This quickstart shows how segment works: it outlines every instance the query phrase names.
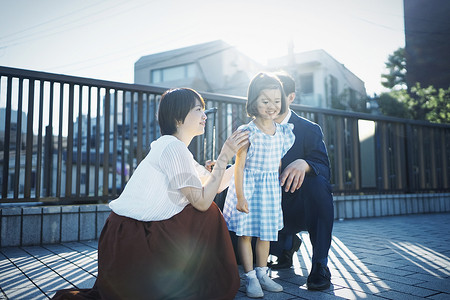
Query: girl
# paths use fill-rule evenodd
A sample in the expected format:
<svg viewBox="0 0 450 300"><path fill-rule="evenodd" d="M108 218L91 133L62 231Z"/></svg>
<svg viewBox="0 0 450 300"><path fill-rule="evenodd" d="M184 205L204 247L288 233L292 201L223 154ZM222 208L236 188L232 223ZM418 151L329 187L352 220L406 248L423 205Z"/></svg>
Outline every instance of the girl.
<svg viewBox="0 0 450 300"><path fill-rule="evenodd" d="M269 253L270 241L276 241L278 232L283 226L283 219L281 205L281 189L279 179L279 168L281 159L293 144L295 139L292 124L281 125L274 122L275 118L285 110L285 96L280 81L273 75L266 73L260 73L252 79L248 89L247 114L254 119L242 128L249 131L249 145L240 149L237 154L236 159L234 178L231 183L226 199L223 213L230 231L234 231L238 237L238 251L246 276L247 297L264 297L262 289L274 292L279 292L283 290L282 286L274 282L267 274L267 261ZM251 242L252 237L257 237L256 248L256 270L253 269L253 256Z"/></svg>

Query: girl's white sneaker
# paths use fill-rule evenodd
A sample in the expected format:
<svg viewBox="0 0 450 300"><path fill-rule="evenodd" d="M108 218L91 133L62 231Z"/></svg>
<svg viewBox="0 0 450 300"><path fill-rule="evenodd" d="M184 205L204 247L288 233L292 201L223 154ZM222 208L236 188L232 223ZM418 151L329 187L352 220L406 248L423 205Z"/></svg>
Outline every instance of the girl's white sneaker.
<svg viewBox="0 0 450 300"><path fill-rule="evenodd" d="M256 274L259 281L260 285L264 290L272 292L279 292L283 291L283 287L279 284L275 282L268 276L267 272L268 268L266 267L257 267L256 270Z"/></svg>
<svg viewBox="0 0 450 300"><path fill-rule="evenodd" d="M251 271L245 274L246 278L246 293L247 297L252 298L262 298L264 295L259 281L256 275L254 270Z"/></svg>

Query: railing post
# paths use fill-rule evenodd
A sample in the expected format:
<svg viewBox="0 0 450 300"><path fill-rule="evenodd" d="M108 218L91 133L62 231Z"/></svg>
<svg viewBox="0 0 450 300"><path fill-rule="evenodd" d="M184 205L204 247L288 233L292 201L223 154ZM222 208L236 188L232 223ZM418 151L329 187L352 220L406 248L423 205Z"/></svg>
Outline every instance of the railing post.
<svg viewBox="0 0 450 300"><path fill-rule="evenodd" d="M10 129L11 121L11 107L12 85L12 80L11 76L8 76L7 81L6 103L5 118L5 124L4 147L3 170L2 179L2 198L7 198L8 196L9 160L10 146L10 137L11 127ZM20 153L20 148L15 150ZM14 184L18 185L18 182Z"/></svg>
<svg viewBox="0 0 450 300"><path fill-rule="evenodd" d="M121 143L122 150L121 169L121 186L122 190L125 185L126 181L125 177L126 161L126 154L125 150L126 146L125 144L126 136L126 94L124 90L122 93L122 130L121 134L122 138Z"/></svg>
<svg viewBox="0 0 450 300"><path fill-rule="evenodd" d="M417 128L418 132L418 141L417 141L419 160L419 167L418 165L419 173L419 189L425 188L426 184L425 169L425 156L424 150L425 144L424 146L423 140L424 142L423 136L423 132L422 128ZM429 147L429 145L425 145L428 147Z"/></svg>
<svg viewBox="0 0 450 300"><path fill-rule="evenodd" d="M91 155L91 115L92 87L88 85L87 89L88 97L88 105L87 122L86 143L86 173L85 196L89 196L90 192L90 177Z"/></svg>
<svg viewBox="0 0 450 300"><path fill-rule="evenodd" d="M33 79L29 79L29 88L28 86L29 92L28 103L27 122L26 145L26 151L25 174L24 198L30 198L31 194L32 178L33 180L32 173L33 149L34 148L33 141L33 127L34 105L34 88L35 84Z"/></svg>
<svg viewBox="0 0 450 300"><path fill-rule="evenodd" d="M18 106L17 111L17 115L16 138L16 156L15 163L14 182L13 180L14 186L13 188L14 192L14 197L15 199L19 198L20 172L21 174L21 162L20 164L22 153L22 122L23 100L23 78L19 78Z"/></svg>
<svg viewBox="0 0 450 300"><path fill-rule="evenodd" d="M81 189L81 175L82 159L83 161L82 154L82 144L83 126L82 128L83 120L82 108L83 100L83 96L82 85L79 85L78 106L78 116L77 139L77 143L76 147L77 147L76 170L76 188L75 186L76 193L76 197L80 197Z"/></svg>
<svg viewBox="0 0 450 300"><path fill-rule="evenodd" d="M137 164L139 164L143 158L143 129L142 131L143 123L143 96L142 92L138 93L137 114L137 139L136 152L136 156Z"/></svg>
<svg viewBox="0 0 450 300"><path fill-rule="evenodd" d="M450 181L448 169L449 171L448 165L449 161L446 159L450 156L446 153L450 152L450 148L448 146L447 148L447 143L450 143L450 134L444 130L442 130L441 135L441 144L442 160L442 164L443 184L443 188L448 190L449 186L449 179ZM448 135L446 139L446 134Z"/></svg>
<svg viewBox="0 0 450 300"><path fill-rule="evenodd" d="M67 143L66 154L67 152L66 159L66 170L65 191L65 197L72 197L72 176L73 154L73 124L74 102L74 84L70 84L69 87L68 120L67 119L68 130Z"/></svg>
<svg viewBox="0 0 450 300"><path fill-rule="evenodd" d="M113 106L114 104L113 123L113 140L112 161L112 194L115 195L117 194L117 188L116 184L117 180L117 170L116 172L117 166L117 135L118 129L117 120L118 108L117 110L118 100L118 92L119 91L115 90L114 95L114 99Z"/></svg>
<svg viewBox="0 0 450 300"><path fill-rule="evenodd" d="M396 188L399 190L404 190L405 186L405 157L404 153L405 153L404 143L405 136L404 131L401 124L395 124L395 153L394 155L396 171Z"/></svg>
<svg viewBox="0 0 450 300"><path fill-rule="evenodd" d="M437 183L436 164L436 156L432 154L435 153L435 130L434 130L431 128L429 128L430 134L430 143L429 148L431 164L431 184L433 189L436 189L437 187Z"/></svg>
<svg viewBox="0 0 450 300"><path fill-rule="evenodd" d="M413 132L412 127L410 124L406 124L405 129L405 148L406 166L407 182L407 186L406 191L410 193L414 191L415 190L414 177L414 172L413 159L414 155L413 140Z"/></svg>
<svg viewBox="0 0 450 300"><path fill-rule="evenodd" d="M94 189L94 197L98 197L99 192L100 178L99 180L100 168L100 145L101 141L100 130L101 124L100 122L101 118L100 114L101 108L100 110L101 104L101 92L100 87L97 87L97 97L96 117L96 121L95 142L95 168Z"/></svg>
<svg viewBox="0 0 450 300"><path fill-rule="evenodd" d="M41 173L42 165L42 142L43 120L44 97L44 81L40 79L39 84L39 101L38 130L37 153L36 173L35 188L35 195L36 199L41 198L41 181L42 171Z"/></svg>
<svg viewBox="0 0 450 300"><path fill-rule="evenodd" d="M358 121L352 118L351 122L352 126L351 127L352 133L350 137L351 141L352 149L352 166L353 190L360 190L361 186L361 176L360 157L359 136L358 125Z"/></svg>
<svg viewBox="0 0 450 300"><path fill-rule="evenodd" d="M103 191L102 196L108 195L109 179L109 149L110 127L110 92L109 88L105 88L106 94L105 92L104 109L104 135L103 137L104 141L103 146L104 144L103 159Z"/></svg>
<svg viewBox="0 0 450 300"><path fill-rule="evenodd" d="M344 128L343 119L339 117L335 117L336 131L336 168L335 173L337 176L335 177L337 181L336 183L338 186L339 190L343 191L345 189L344 180L344 168L343 164L344 158L344 147L343 143L344 139Z"/></svg>
<svg viewBox="0 0 450 300"><path fill-rule="evenodd" d="M51 194L51 183L52 167L53 153L52 132L52 128L49 124L47 127L46 125L46 131L44 139L44 155L43 186L45 191L44 194L48 198Z"/></svg>
<svg viewBox="0 0 450 300"><path fill-rule="evenodd" d="M384 122L379 122L379 128L378 126L380 136L381 138L381 147L379 148L380 152L380 159L379 164L380 162L381 172L380 174L381 178L381 184L380 188L385 191L389 189L389 177L388 152L389 146L387 142L387 124Z"/></svg>
<svg viewBox="0 0 450 300"><path fill-rule="evenodd" d="M129 128L130 133L129 142L129 156L130 176L131 176L134 170L134 165L135 149L134 138L135 140L134 120L135 102L134 100L135 96L135 92L131 91L130 94L130 119L129 124L130 130Z"/></svg>

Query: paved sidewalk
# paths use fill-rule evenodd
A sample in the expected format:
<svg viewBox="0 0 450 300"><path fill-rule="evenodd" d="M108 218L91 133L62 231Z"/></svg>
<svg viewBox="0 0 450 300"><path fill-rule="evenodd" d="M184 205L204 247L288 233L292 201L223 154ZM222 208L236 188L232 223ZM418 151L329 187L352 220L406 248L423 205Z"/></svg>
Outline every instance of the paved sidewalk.
<svg viewBox="0 0 450 300"><path fill-rule="evenodd" d="M285 288L281 293L265 293L264 299L360 299L364 298L375 299L450 299L450 214L415 215L335 221L333 242L329 257L329 265L332 275L332 285L330 289L322 292L312 292L306 290L306 280L310 265L311 246L307 233L300 234L303 243L294 261L294 268L277 272L271 272L271 276ZM74 287L84 288L93 286L97 273L97 241L27 247L0 248L0 299L49 299L58 289ZM246 299L245 291L242 286L235 299Z"/></svg>

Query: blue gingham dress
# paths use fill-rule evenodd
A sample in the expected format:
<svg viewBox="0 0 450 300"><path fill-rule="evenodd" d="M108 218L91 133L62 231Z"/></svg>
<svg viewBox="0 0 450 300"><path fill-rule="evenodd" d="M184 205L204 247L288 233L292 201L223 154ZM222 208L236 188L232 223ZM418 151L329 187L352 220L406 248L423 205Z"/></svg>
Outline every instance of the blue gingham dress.
<svg viewBox="0 0 450 300"><path fill-rule="evenodd" d="M239 212L236 208L237 201L234 177L231 180L224 206L223 213L225 219L229 230L236 232L236 236L247 236L258 237L262 240L269 241L276 241L278 232L283 228L283 218L281 206L281 188L279 178L279 168L281 159L291 147L295 140L295 136L292 131L293 124L285 124L281 125L276 123L276 131L274 135L268 135L259 130L253 121L248 124L240 127L249 130L249 137L250 145L248 149L244 170L244 176L243 189L245 198L248 202L249 214Z"/></svg>

